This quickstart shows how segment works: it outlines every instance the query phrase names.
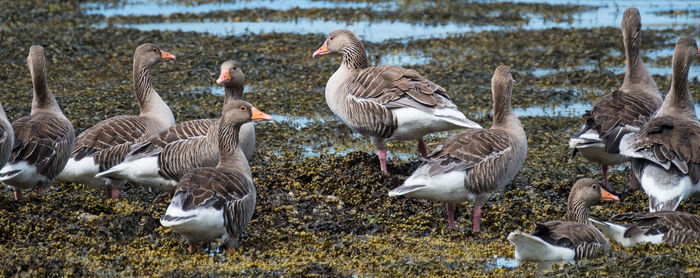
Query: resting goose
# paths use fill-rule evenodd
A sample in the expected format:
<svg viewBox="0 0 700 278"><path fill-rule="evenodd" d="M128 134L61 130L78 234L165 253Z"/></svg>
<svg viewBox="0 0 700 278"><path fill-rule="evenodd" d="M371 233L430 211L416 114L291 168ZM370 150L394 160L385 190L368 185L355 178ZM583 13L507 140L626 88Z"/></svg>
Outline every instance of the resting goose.
<svg viewBox="0 0 700 278"><path fill-rule="evenodd" d="M168 192L174 192L178 181L188 170L200 167L214 167L218 162L218 137L219 119L203 119L184 122L162 131L156 136L145 142L134 144L131 151L122 163L96 175L98 177L106 177L128 181ZM224 84L225 90L224 105L232 101L242 99L245 77L237 62L233 61L227 61L221 65L221 74L216 83ZM242 124L240 131L240 146L247 160L251 157L255 149L255 131L253 122ZM244 166L248 168L247 161Z"/></svg>
<svg viewBox="0 0 700 278"><path fill-rule="evenodd" d="M609 251L610 246L603 234L592 226L588 220L590 212L590 206L600 201L619 201L617 197L604 190L593 180L589 178L584 178L578 180L572 187L568 199L567 209L568 221L552 221L541 224L537 224L535 230L529 234L521 232L511 232L507 238L515 247L515 260L552 261L570 261L585 258L593 258Z"/></svg>
<svg viewBox="0 0 700 278"><path fill-rule="evenodd" d="M688 85L688 75L693 59L697 56L699 49L694 39L687 37L679 39L676 43L672 60L673 73L671 87L661 107L651 120L647 123L637 132L628 134L623 137L620 144L620 153L633 158L632 163L632 169L640 180L642 187L649 197L649 211L668 211L675 210L681 202L695 192L700 191L700 122L697 118L691 94Z"/></svg>
<svg viewBox="0 0 700 278"><path fill-rule="evenodd" d="M423 164L400 186L390 191L389 196L404 195L410 197L446 202L448 221L448 228L456 229L453 216L455 205L470 200L474 202L473 219L473 231L480 231L481 206L485 204L490 195L510 182L521 168L527 153L527 140L525 132L511 107L511 92L514 81L509 66L500 66L495 71L492 81L492 87L494 107L493 123L490 129L474 129L463 131L448 138L429 155L425 158Z"/></svg>
<svg viewBox="0 0 700 278"><path fill-rule="evenodd" d="M360 40L349 30L340 29L332 32L321 47L313 53L313 57L334 53L342 54L342 62L339 68L328 80L325 91L325 99L332 112L354 131L368 137L377 149L381 170L387 175L386 160L386 141L391 140L419 140L419 150L423 156L427 155L427 149L422 137L428 133L444 131L459 128L482 128L478 124L468 119L457 108L446 93L445 89L423 77L417 71L395 66L387 66L369 67L365 49Z"/></svg>
<svg viewBox="0 0 700 278"><path fill-rule="evenodd" d="M630 213L615 215L608 221L615 222L632 222L633 224L629 226L621 225L608 222L600 222L593 219L589 219L593 225L597 227L607 237L623 246L628 247L640 243L650 243L654 244L667 243L671 245L675 245L692 242L700 239L700 216L688 213L675 211L663 211L661 212Z"/></svg>
<svg viewBox="0 0 700 278"><path fill-rule="evenodd" d="M619 153L619 142L623 134L633 128L641 127L661 105L662 99L655 82L648 72L643 62L640 54L641 36L641 21L639 11L635 8L627 8L621 22L627 69L621 87L613 92L605 95L595 103L592 109L585 112L582 117L585 121L582 130L569 140L570 147L574 149L574 156L578 150L587 160L600 164L605 187L612 191L607 179L608 166L627 162L631 159ZM635 188L635 179L633 171L630 180L630 188Z"/></svg>
<svg viewBox="0 0 700 278"><path fill-rule="evenodd" d="M134 55L133 68L134 93L139 103L140 111L139 116L125 115L117 116L104 120L82 132L78 137L67 165L58 179L65 182L76 182L106 188L108 197L117 199L119 195L119 188L127 181L94 177L98 172L106 170L123 160L130 149L131 144L144 141L154 136L163 130L175 124L174 117L169 107L161 98L152 86L150 68L162 61L174 60L175 56L162 50L154 44L146 43L137 47Z"/></svg>
<svg viewBox="0 0 700 278"><path fill-rule="evenodd" d="M249 173L240 166L246 162L238 146L239 140L239 130L242 124L252 121L272 120L270 116L252 107L249 103L239 100L235 100L224 105L218 132L219 163L214 168L209 167L193 169L184 176L177 185L177 189L165 214L160 221L163 226L171 228L182 235L189 244L189 250L193 251L196 243L202 242L206 243L219 238L223 239L231 252L236 245L239 237L251 219L255 208L256 198L256 191Z"/></svg>
<svg viewBox="0 0 700 278"><path fill-rule="evenodd" d="M45 188L49 187L66 164L75 140L74 130L70 121L65 117L54 96L48 89L47 80L47 68L43 46L35 45L30 47L27 63L32 77L33 89L33 101L30 115L19 118L11 124L14 131L14 143L9 160L0 171L0 180L8 184L14 191L15 201L21 198L23 189L35 188L40 195L44 194ZM3 134L7 135L13 134L11 130ZM3 152L7 147L7 143L3 147Z"/></svg>

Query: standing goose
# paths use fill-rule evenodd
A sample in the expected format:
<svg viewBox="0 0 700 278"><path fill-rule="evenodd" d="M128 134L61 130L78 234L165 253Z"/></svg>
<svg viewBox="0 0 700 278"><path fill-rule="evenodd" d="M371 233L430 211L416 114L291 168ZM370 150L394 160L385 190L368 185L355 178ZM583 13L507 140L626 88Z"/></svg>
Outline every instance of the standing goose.
<svg viewBox="0 0 700 278"><path fill-rule="evenodd" d="M245 123L252 121L272 120L270 116L252 107L249 103L239 100L233 100L224 105L218 131L219 163L214 167L198 168L190 171L181 179L165 215L160 220L162 226L169 227L181 234L189 244L189 250L193 252L196 243L202 242L207 243L218 238L222 238L231 252L236 245L239 237L251 219L255 208L256 198L256 191L249 173L241 165L246 162L238 146L239 140L239 128Z"/></svg>
<svg viewBox="0 0 700 278"><path fill-rule="evenodd" d="M70 121L65 117L54 96L48 89L46 60L44 54L44 47L34 44L30 49L27 61L32 78L33 88L33 101L30 115L15 120L11 125L14 132L14 145L8 163L0 171L0 180L13 187L15 200L19 200L23 194L21 190L35 187L39 194L43 195L46 187L50 186L56 177L65 166L68 159L75 140L74 130ZM9 136L12 131L4 133Z"/></svg>
<svg viewBox="0 0 700 278"><path fill-rule="evenodd" d="M672 66L673 70L671 87L661 107L654 117L637 132L625 135L620 144L620 152L624 155L632 157L632 169L639 178L643 188L649 197L649 211L668 211L675 210L681 202L695 192L700 191L700 123L697 118L691 94L688 85L688 74L693 60L697 55L699 50L694 39L687 37L679 39L676 43L672 60Z"/></svg>
<svg viewBox="0 0 700 278"><path fill-rule="evenodd" d="M620 225L608 222L600 222L593 219L589 219L593 225L597 227L607 237L623 246L628 247L640 243L650 243L655 244L666 243L674 245L693 242L700 239L700 216L683 212L673 211L662 211L660 212L632 213L621 214L613 216L609 221L620 222L631 222L635 223L629 226Z"/></svg>
<svg viewBox="0 0 700 278"><path fill-rule="evenodd" d="M203 119L184 122L163 131L146 142L136 144L123 162L106 171L99 173L96 177L106 177L125 180L135 183L149 186L167 192L174 192L178 181L185 173L191 169L202 167L214 167L218 162L218 139L219 119ZM224 105L232 101L242 99L245 77L237 62L233 61L227 61L221 65L221 74L216 83L224 84L225 90ZM255 148L255 131L253 122L248 122L241 126L239 138L241 148L247 160L251 158ZM243 167L248 168L247 161Z"/></svg>
<svg viewBox="0 0 700 278"><path fill-rule="evenodd" d="M325 99L332 112L354 131L370 138L377 149L381 170L387 175L386 158L386 141L391 140L419 140L419 150L423 156L427 155L427 149L422 137L429 133L449 130L462 127L471 128L482 128L476 123L469 120L457 108L446 93L445 89L421 76L417 71L395 66L387 66L369 67L365 49L360 40L349 30L340 29L332 32L321 47L313 53L314 57L336 52L342 54L342 62L339 68L328 80L325 91Z"/></svg>
<svg viewBox="0 0 700 278"><path fill-rule="evenodd" d="M635 8L627 8L621 22L627 69L621 87L613 92L605 95L595 103L592 109L585 112L582 117L585 121L582 130L569 141L570 148L574 148L573 154L580 152L586 159L600 164L605 187L612 191L607 178L608 165L614 165L627 162L631 159L619 153L619 143L623 134L633 128L640 128L661 105L662 99L655 82L648 72L643 62L640 54L641 36L641 21L639 11ZM630 188L635 188L635 179L633 171L630 180Z"/></svg>
<svg viewBox="0 0 700 278"><path fill-rule="evenodd" d="M175 124L174 115L152 86L150 68L162 61L174 60L175 56L159 49L155 44L147 43L137 47L134 55L133 68L134 93L139 103L140 111L139 116L123 115L109 118L87 129L79 135L71 156L66 167L58 179L65 182L76 182L106 188L108 197L117 199L119 195L119 188L127 181L94 177L99 172L108 169L124 159L129 150L132 143L145 141L165 129Z"/></svg>
<svg viewBox="0 0 700 278"><path fill-rule="evenodd" d="M527 152L527 140L525 132L511 107L511 92L514 81L509 66L500 66L495 71L492 81L492 87L494 107L493 123L490 129L475 129L463 131L448 138L430 154L413 174L400 186L390 191L389 196L404 195L410 197L433 200L446 203L448 219L448 228L455 229L454 214L455 205L470 200L474 202L473 217L473 230L478 232L480 228L481 208L493 193L511 181L522 166Z"/></svg>
<svg viewBox="0 0 700 278"><path fill-rule="evenodd" d="M521 232L511 232L507 239L515 246L515 259L520 260L549 261L565 261L578 260L584 258L593 258L609 251L610 246L601 232L593 227L588 220L590 212L590 206L601 201L619 201L617 197L604 190L593 180L589 178L584 178L578 180L572 187L568 199L567 209L568 221L552 221L541 224L537 224L535 230L529 234Z"/></svg>

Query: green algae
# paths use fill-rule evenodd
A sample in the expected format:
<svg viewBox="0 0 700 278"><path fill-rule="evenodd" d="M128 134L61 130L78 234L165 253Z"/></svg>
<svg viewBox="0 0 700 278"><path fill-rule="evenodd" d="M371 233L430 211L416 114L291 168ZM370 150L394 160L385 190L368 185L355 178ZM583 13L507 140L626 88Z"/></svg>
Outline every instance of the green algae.
<svg viewBox="0 0 700 278"><path fill-rule="evenodd" d="M566 200L571 184L580 177L602 178L596 166L578 157L571 159L566 139L578 129L581 119L568 117L521 117L528 136L529 153L522 170L510 185L493 195L485 207L481 234L471 233L471 204L460 205L455 216L461 231L447 231L444 205L420 200L387 197L386 193L400 184L418 165L415 142L391 142L390 151L416 154L407 159L392 158L389 162L390 177L382 175L372 146L364 138L354 136L327 108L322 92L327 79L339 63L339 57L309 58L325 38L321 35L271 34L218 37L190 32L164 32L114 28L96 29L90 26L105 19L84 14L78 1L10 1L0 12L0 79L5 80L0 97L11 120L28 113L31 100L31 85L25 59L30 44L43 43L49 63L49 86L78 132L107 117L138 111L129 80L134 47L149 40L176 55L178 60L157 65L153 71L154 85L175 113L178 121L219 116L222 99L205 91L193 94L193 87L210 86L221 62L232 58L240 61L253 90L244 96L266 113L309 117L316 120L304 125L289 121L256 124L258 149L251 162L259 197L254 217L235 253L210 255L202 251L188 255L182 238L157 222L168 204L167 198L139 186L127 185L120 200L104 201L102 191L82 185L57 183L44 197L29 192L19 203L12 200L11 191L2 186L0 194L0 276L218 276L222 275L271 276L529 276L534 275L569 276L696 276L700 268L699 243L677 247L644 245L626 249L614 244L610 256L544 270L532 262L516 268L488 267L495 257L513 257L513 248L505 239L509 231L533 229L538 222L565 218ZM514 107L571 101L591 101L619 86L622 78L605 68L622 65L620 31L614 27L590 29L480 32L435 39L366 43L369 55L381 56L409 49L419 49L431 57L430 63L411 67L447 89L459 107L483 125L490 126L490 77L497 64L514 65ZM594 217L604 220L616 213L646 211L646 194L627 188L630 171L626 168L610 172L611 185L622 192L620 203L600 204L591 209ZM691 28L682 30L644 31L643 49L661 49L671 46L675 38L698 31ZM564 65L572 70L537 76L530 71L535 68L557 68ZM692 198L681 205L680 210L700 214L700 205ZM428 146L431 150L453 131L428 137ZM671 84L667 76L654 76L662 92ZM671 57L659 57L646 62L666 66ZM691 92L700 90L699 80L692 80ZM593 70L575 69L593 63ZM307 156L309 146L317 156Z"/></svg>

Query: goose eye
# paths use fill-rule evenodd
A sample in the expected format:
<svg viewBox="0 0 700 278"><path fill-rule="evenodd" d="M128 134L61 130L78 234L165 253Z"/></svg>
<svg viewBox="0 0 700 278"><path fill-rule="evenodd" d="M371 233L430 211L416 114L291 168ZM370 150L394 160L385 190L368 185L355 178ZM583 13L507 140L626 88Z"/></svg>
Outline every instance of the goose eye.
<svg viewBox="0 0 700 278"><path fill-rule="evenodd" d="M246 111L247 108L244 106L242 106L240 107L241 111Z"/></svg>
<svg viewBox="0 0 700 278"><path fill-rule="evenodd" d="M593 184L592 187L593 189L597 189L598 188L597 184Z"/></svg>
<svg viewBox="0 0 700 278"><path fill-rule="evenodd" d="M233 70L237 70L237 67L233 67Z"/></svg>
<svg viewBox="0 0 700 278"><path fill-rule="evenodd" d="M156 52L157 52L157 48L153 48L153 51Z"/></svg>
<svg viewBox="0 0 700 278"><path fill-rule="evenodd" d="M329 37L329 40L333 40L335 38L333 37Z"/></svg>

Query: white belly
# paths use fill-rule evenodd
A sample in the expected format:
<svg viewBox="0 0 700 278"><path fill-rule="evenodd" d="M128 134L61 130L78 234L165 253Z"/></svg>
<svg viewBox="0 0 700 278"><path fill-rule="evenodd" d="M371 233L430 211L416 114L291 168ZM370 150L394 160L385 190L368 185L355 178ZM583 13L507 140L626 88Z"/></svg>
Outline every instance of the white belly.
<svg viewBox="0 0 700 278"><path fill-rule="evenodd" d="M430 133L450 130L461 127L438 116L413 108L401 108L392 110L396 117L398 126L390 139L397 140L417 140ZM465 116L457 111L447 109L442 113L447 113L454 117L460 117L466 120Z"/></svg>
<svg viewBox="0 0 700 278"><path fill-rule="evenodd" d="M50 181L44 176L37 173L37 169L34 165L30 165L25 161L18 161L20 162L9 163L4 166L0 171L0 173L5 173L17 170L20 170L21 172L13 177L2 181L13 187L24 189L28 189L33 187L39 184L44 184Z"/></svg>

